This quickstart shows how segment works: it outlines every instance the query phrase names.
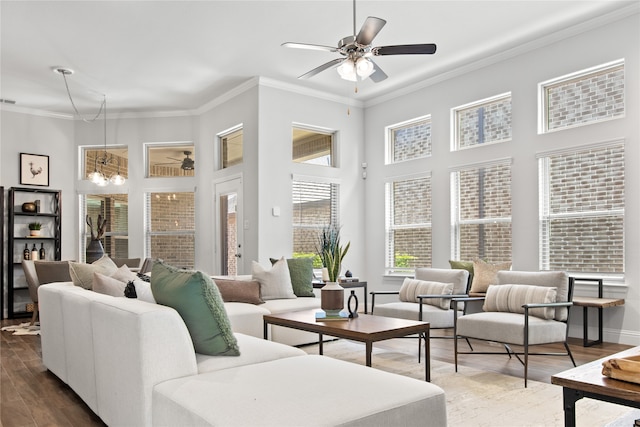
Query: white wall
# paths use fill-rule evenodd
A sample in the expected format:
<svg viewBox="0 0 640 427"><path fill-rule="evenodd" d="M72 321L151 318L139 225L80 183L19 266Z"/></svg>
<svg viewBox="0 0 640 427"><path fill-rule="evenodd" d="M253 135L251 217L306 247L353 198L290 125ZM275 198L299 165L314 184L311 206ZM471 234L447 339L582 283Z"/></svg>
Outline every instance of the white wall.
<svg viewBox="0 0 640 427"><path fill-rule="evenodd" d="M448 261L451 257L449 172L452 167L503 158L512 158L512 190L513 270L538 270L538 198L536 153L567 147L624 138L626 142L626 269L624 286L606 286L606 296L626 298L625 307L605 310L605 340L640 345L640 269L637 261L640 248L638 216L640 212L639 184L640 136L638 120L640 116L639 95L639 16L635 16L531 51L513 58L442 81L400 97L367 108L365 114L365 154L370 167L366 186L366 228L370 231L367 237L366 269L374 289L391 289L399 287L400 280L384 276L384 183L386 179L431 170L433 191L433 267L449 268ZM543 135L537 135L537 83L615 60L625 58L626 94L626 117ZM506 92L512 93L512 141L455 152L450 151L450 108ZM431 113L433 154L430 158L384 166L384 127L419 116ZM581 311L573 309L570 335L581 337ZM576 293L595 296L593 288L578 288ZM590 336L595 336L595 327Z"/></svg>

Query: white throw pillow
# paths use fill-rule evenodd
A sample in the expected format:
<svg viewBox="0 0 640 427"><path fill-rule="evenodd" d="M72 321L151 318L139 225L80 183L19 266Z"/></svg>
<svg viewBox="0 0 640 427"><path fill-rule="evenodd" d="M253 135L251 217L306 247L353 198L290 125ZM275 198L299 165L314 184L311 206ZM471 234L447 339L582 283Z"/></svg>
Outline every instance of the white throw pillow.
<svg viewBox="0 0 640 427"><path fill-rule="evenodd" d="M137 275L131 271L127 265L122 265L116 272L111 275L111 277L125 283L125 284L130 281L138 279Z"/></svg>
<svg viewBox="0 0 640 427"><path fill-rule="evenodd" d="M271 269L264 269L257 261L252 261L252 277L260 283L262 300L287 299L297 298L293 291L292 284L286 259L283 257L274 264Z"/></svg>
<svg viewBox="0 0 640 427"><path fill-rule="evenodd" d="M446 283L416 280L418 279L405 278L400 290L399 299L405 302L421 302L417 295L451 295L453 290L453 283ZM431 298L423 298L423 304L427 304L435 306L445 310L450 308L451 299Z"/></svg>
<svg viewBox="0 0 640 427"><path fill-rule="evenodd" d="M521 306L528 303L552 303L556 302L557 291L556 287L537 286L529 285L503 284L505 285L493 285L488 287L483 308L484 311L519 313L524 314L524 308ZM555 308L551 307L529 309L531 315L544 319L553 319L555 315Z"/></svg>
<svg viewBox="0 0 640 427"><path fill-rule="evenodd" d="M135 279L133 282L136 291L137 299L155 304L157 303L154 297L152 292L150 283L140 279Z"/></svg>
<svg viewBox="0 0 640 427"><path fill-rule="evenodd" d="M126 283L112 277L107 276L94 271L93 276L93 291L95 292L104 294L116 297L124 297L124 292L126 285Z"/></svg>

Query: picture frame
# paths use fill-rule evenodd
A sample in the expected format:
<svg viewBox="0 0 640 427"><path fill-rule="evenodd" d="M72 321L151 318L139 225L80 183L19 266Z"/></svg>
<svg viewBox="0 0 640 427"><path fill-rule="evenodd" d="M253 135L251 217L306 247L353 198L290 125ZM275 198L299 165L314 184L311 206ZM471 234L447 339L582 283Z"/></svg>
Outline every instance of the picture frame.
<svg viewBox="0 0 640 427"><path fill-rule="evenodd" d="M32 154L26 153L20 153L20 185L27 185L40 186L49 187L49 156L47 155Z"/></svg>

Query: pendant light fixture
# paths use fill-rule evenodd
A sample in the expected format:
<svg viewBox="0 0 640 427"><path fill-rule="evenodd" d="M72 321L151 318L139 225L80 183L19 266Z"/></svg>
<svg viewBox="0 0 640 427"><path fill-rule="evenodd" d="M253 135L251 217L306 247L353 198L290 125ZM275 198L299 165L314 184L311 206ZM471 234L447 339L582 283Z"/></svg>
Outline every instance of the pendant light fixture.
<svg viewBox="0 0 640 427"><path fill-rule="evenodd" d="M70 102L76 114L86 123L92 123L100 117L101 113L103 114L104 134L104 147L102 155L96 154L94 160L94 170L88 174L88 179L92 182L99 186L105 186L111 183L118 186L124 184L126 180L120 172L120 157L112 154L107 151L107 106L106 95L103 95L103 100L97 114L91 119L87 119L82 116L78 110L72 98L66 78L67 75L73 74L73 70L66 68L54 68L53 71L62 75ZM117 170L115 174L108 176L104 169L108 166L117 162Z"/></svg>

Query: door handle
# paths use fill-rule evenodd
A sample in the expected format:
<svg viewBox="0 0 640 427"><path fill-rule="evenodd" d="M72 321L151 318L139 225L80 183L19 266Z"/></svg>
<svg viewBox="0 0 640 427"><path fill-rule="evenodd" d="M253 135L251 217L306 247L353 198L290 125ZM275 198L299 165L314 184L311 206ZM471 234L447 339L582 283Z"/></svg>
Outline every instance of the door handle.
<svg viewBox="0 0 640 427"><path fill-rule="evenodd" d="M236 259L237 258L241 258L243 256L240 254L235 254Z"/></svg>

